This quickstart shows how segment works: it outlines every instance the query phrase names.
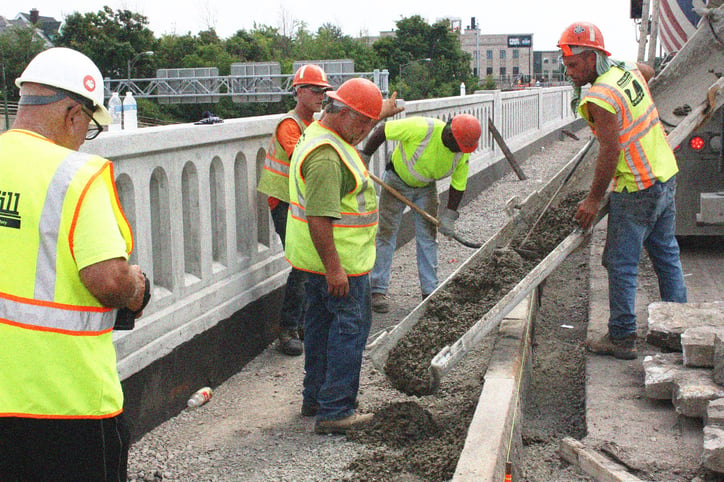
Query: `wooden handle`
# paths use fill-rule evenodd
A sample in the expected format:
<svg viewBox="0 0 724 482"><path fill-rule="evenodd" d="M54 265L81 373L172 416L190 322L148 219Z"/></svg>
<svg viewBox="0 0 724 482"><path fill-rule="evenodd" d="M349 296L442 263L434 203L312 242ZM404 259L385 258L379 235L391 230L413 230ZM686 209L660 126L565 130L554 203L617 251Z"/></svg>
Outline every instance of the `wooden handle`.
<svg viewBox="0 0 724 482"><path fill-rule="evenodd" d="M435 226L439 226L439 221L434 217L409 200L405 197L398 191L392 187L370 172L369 176L382 187L399 200L408 206L419 214L429 222L435 225Z"/></svg>

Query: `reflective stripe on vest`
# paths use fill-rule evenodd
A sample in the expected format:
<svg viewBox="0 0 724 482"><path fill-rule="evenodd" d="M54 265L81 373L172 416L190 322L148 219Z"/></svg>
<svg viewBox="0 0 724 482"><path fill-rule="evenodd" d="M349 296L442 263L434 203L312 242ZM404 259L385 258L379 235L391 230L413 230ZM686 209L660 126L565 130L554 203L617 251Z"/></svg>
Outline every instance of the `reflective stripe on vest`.
<svg viewBox="0 0 724 482"><path fill-rule="evenodd" d="M375 238L377 226L377 212L376 193L365 166L355 149L334 133L316 121L306 129L292 157L293 182L290 182L290 215L287 219L287 241L285 249L288 261L296 268L317 273L324 273L325 269L311 238L305 210L305 184L301 174L302 165L307 156L321 146L328 145L336 151L344 165L352 174L356 183L354 189L342 197L340 219L332 220L334 242L342 267L349 276L365 274L371 270L375 259Z"/></svg>
<svg viewBox="0 0 724 482"><path fill-rule="evenodd" d="M35 328L69 334L96 334L111 331L115 320L116 311L108 308L98 307L82 307L25 299L0 293L0 319L5 320L8 324L31 329Z"/></svg>
<svg viewBox="0 0 724 482"><path fill-rule="evenodd" d="M435 126L433 119L426 119L428 127L423 140L418 145L412 155L408 157L400 142L397 148L400 154L402 162L410 175L420 182L428 184L436 180L436 179L423 176L416 171L414 167L429 145L433 135ZM464 153L456 153L450 169L441 178L448 177L454 172Z"/></svg>
<svg viewBox="0 0 724 482"><path fill-rule="evenodd" d="M265 159L264 169L269 170L271 173L285 177L288 183L290 161L285 150L279 141L276 135L276 130L282 122L288 119L294 120L302 133L306 127L302 120L294 111L289 111L279 122L275 128L274 134L271 139L270 146Z"/></svg>
<svg viewBox="0 0 724 482"><path fill-rule="evenodd" d="M56 276L56 251L61 220L57 213L62 212L65 196L72 180L80 168L84 166L90 155L73 152L59 165L48 188L40 219L39 230L41 234L37 265L34 299L52 301L54 297Z"/></svg>
<svg viewBox="0 0 724 482"><path fill-rule="evenodd" d="M584 102L594 99L600 100L614 108L616 114L619 130L618 140L621 151L617 168L618 175L614 178L614 190L620 190L624 186L618 186L620 174L630 173L637 190L647 189L657 181L656 162L666 162L670 159L658 159L650 157L657 152L656 148L659 142L665 142L665 135L662 135L658 112L653 102L645 80L638 70L626 71L613 67L608 72L597 79L584 98L579 110L582 116L591 122ZM675 163L672 152L670 158Z"/></svg>
<svg viewBox="0 0 724 482"><path fill-rule="evenodd" d="M292 119L297 125L300 131L303 132L306 126L302 120L298 117L294 111L289 111L277 124L271 139L269 148L266 156L265 163L260 176L257 190L272 198L276 198L285 202L289 202L289 159L284 148L277 137L277 131L281 123L288 119Z"/></svg>

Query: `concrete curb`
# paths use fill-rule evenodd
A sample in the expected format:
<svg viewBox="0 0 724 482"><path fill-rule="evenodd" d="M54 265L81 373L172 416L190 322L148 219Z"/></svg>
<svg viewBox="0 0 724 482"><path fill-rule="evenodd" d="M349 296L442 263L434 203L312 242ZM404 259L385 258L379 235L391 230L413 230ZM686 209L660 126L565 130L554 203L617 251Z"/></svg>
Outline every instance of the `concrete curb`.
<svg viewBox="0 0 724 482"><path fill-rule="evenodd" d="M522 444L519 420L521 414L520 393L525 393L525 387L530 374L531 346L531 333L532 323L538 308L538 287L504 318L499 327L499 336L486 373L483 387L454 476L452 481L483 481L504 480L507 462L514 459Z"/></svg>

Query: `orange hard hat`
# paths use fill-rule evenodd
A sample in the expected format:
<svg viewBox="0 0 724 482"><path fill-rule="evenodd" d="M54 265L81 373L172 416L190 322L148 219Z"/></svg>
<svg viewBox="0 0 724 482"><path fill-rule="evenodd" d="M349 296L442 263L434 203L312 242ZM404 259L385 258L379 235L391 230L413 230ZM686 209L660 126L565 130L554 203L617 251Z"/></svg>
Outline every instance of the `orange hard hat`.
<svg viewBox="0 0 724 482"><path fill-rule="evenodd" d="M337 90L333 91L327 92L327 96L340 102L355 111L377 121L382 108L383 97L379 89L372 81L362 78L353 78L344 82Z"/></svg>
<svg viewBox="0 0 724 482"><path fill-rule="evenodd" d="M453 117L451 123L452 133L458 145L463 153L470 153L477 149L479 139L481 135L481 125L477 118L469 114L461 114Z"/></svg>
<svg viewBox="0 0 724 482"><path fill-rule="evenodd" d="M562 51L564 57L567 56L575 55L570 47L586 47L598 50L609 56L611 55L605 48L603 36L599 28L590 23L584 22L575 22L566 28L559 39L558 46Z"/></svg>
<svg viewBox="0 0 724 482"><path fill-rule="evenodd" d="M328 82L327 76L324 70L320 66L313 64L306 64L298 68L294 76L292 86L305 85L313 85L331 89L332 87Z"/></svg>

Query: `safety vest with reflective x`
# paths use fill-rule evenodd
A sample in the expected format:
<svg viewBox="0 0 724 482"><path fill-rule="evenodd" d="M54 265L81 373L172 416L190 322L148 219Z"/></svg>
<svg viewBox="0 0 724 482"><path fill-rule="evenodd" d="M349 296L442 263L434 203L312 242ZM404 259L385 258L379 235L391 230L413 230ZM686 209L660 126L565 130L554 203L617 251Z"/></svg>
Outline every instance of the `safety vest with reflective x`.
<svg viewBox="0 0 724 482"><path fill-rule="evenodd" d="M620 192L625 189L630 192L646 189L658 181L665 182L678 172L676 160L668 142L645 79L637 69L627 70L614 66L605 73L598 77L580 103L579 110L581 116L587 120L595 133L595 127L588 111L588 103L593 103L616 115L619 128L619 145L621 149L614 177L613 191Z"/></svg>
<svg viewBox="0 0 724 482"><path fill-rule="evenodd" d="M269 196L287 202L289 201L289 169L290 161L285 150L277 138L277 130L282 122L288 119L292 119L296 123L300 130L300 132L304 132L306 126L300 117L292 110L285 115L279 122L276 127L267 153L263 170L261 174L257 190Z"/></svg>
<svg viewBox="0 0 724 482"><path fill-rule="evenodd" d="M29 131L12 130L0 136L0 191L14 193L12 203L0 202L0 218L15 219L14 223L0 224L0 252L5 260L4 268L13 272L0 274L0 417L61 418L103 418L115 416L122 411L123 400L112 337L116 310L103 307L82 283L74 260L73 241L81 205L89 187L96 180L106 184L118 227L125 241L128 253L132 248L131 231L118 202L111 163L99 157L67 150ZM32 175L27 174L28 162L32 158Z"/></svg>
<svg viewBox="0 0 724 482"><path fill-rule="evenodd" d="M292 156L291 169L289 214L287 224L285 255L294 268L320 274L325 274L324 265L312 241L305 210L306 183L301 173L304 161L311 152L323 145L329 145L337 152L343 164L352 174L355 180L355 188L342 197L340 219L336 219L332 222L334 241L343 269L348 276L362 275L371 271L375 260L375 238L377 230L378 211L375 190L366 168L357 151L334 132L317 122L313 122L305 131Z"/></svg>

